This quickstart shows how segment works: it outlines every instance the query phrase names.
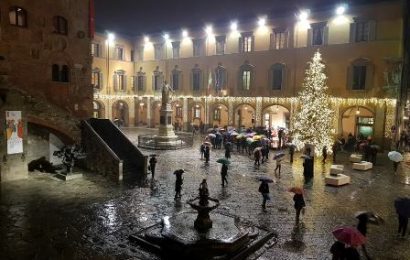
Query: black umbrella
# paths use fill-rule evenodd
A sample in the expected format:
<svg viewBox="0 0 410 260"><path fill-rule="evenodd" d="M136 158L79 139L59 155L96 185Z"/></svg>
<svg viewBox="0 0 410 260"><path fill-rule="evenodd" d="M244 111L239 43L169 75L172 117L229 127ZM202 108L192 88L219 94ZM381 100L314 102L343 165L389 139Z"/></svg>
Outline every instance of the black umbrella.
<svg viewBox="0 0 410 260"><path fill-rule="evenodd" d="M367 221L367 222L372 224L379 225L384 223L384 220L378 215L373 212L367 211L360 211L355 214L355 216L356 218L362 221Z"/></svg>
<svg viewBox="0 0 410 260"><path fill-rule="evenodd" d="M410 198L402 197L397 199L396 199L394 203L396 210L396 211L398 214L408 218L410 218Z"/></svg>
<svg viewBox="0 0 410 260"><path fill-rule="evenodd" d="M174 170L174 174L177 174L175 175L180 174L181 174L185 172L185 170L183 169L179 169L175 171Z"/></svg>

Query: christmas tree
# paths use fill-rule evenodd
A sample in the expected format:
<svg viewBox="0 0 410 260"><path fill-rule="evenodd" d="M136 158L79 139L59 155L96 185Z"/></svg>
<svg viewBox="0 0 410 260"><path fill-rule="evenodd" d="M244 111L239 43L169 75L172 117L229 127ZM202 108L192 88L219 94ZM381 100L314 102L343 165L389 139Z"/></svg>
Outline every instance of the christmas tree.
<svg viewBox="0 0 410 260"><path fill-rule="evenodd" d="M322 62L321 54L318 50L314 55L312 61L308 62L309 68L306 70L304 82L298 98L299 102L299 107L292 119L292 128L291 133L293 138L293 142L299 150L303 148L305 144L310 144L315 146L315 155L320 155L324 146L327 146L328 150L329 151L333 143L333 136L334 130L332 126L333 118L334 114L331 108L329 96L327 94L326 76L324 72L325 65Z"/></svg>

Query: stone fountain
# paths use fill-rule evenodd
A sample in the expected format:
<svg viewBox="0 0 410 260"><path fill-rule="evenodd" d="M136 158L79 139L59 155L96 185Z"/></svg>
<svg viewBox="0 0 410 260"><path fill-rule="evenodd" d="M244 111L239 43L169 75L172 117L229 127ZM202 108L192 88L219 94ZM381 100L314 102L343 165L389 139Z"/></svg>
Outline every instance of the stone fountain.
<svg viewBox="0 0 410 260"><path fill-rule="evenodd" d="M163 217L161 223L148 227L129 237L131 241L136 243L158 254L165 259L244 259L263 245L269 241L271 245L275 243L277 236L274 232L258 227L247 221L231 215L216 213L212 213L212 221L209 213L220 205L218 199L210 198L205 179L201 184L199 190L199 196L186 202L198 213L192 212L185 212L169 217L170 216Z"/></svg>

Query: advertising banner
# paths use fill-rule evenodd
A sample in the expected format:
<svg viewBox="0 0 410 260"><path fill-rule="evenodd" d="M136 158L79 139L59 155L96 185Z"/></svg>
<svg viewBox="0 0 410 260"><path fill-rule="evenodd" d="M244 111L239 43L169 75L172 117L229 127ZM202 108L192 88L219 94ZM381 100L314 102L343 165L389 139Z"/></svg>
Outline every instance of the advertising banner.
<svg viewBox="0 0 410 260"><path fill-rule="evenodd" d="M23 153L23 124L21 116L21 111L6 111L6 128L7 150L7 154L14 154Z"/></svg>

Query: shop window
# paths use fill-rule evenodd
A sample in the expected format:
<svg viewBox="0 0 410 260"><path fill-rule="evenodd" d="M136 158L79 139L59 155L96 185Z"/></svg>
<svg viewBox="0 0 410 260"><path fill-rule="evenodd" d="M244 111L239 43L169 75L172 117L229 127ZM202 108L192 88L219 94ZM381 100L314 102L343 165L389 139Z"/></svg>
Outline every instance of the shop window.
<svg viewBox="0 0 410 260"><path fill-rule="evenodd" d="M54 33L58 34L67 35L68 33L68 23L66 19L64 17L60 16L54 16L53 19Z"/></svg>
<svg viewBox="0 0 410 260"><path fill-rule="evenodd" d="M16 6L12 6L14 7L10 7L9 12L9 21L11 25L13 25L21 27L27 27L27 12L23 8Z"/></svg>

